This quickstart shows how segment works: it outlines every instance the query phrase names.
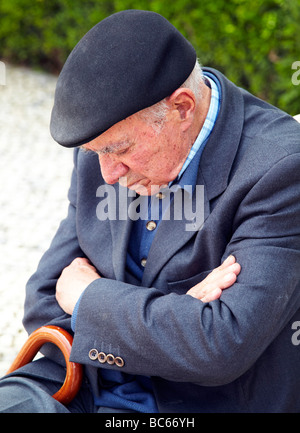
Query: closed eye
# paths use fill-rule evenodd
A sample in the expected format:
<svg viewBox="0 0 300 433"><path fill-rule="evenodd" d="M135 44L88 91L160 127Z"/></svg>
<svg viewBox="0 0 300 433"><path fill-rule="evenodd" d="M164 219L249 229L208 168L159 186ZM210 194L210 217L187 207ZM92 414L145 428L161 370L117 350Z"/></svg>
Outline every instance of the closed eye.
<svg viewBox="0 0 300 433"><path fill-rule="evenodd" d="M98 150L98 149L91 148L81 147L85 152L89 152L90 151L94 152L98 155L112 154L119 155L125 155L132 146L133 143L126 141L127 142L122 141L122 142L115 143L111 145Z"/></svg>
<svg viewBox="0 0 300 433"><path fill-rule="evenodd" d="M117 152L116 151L116 155L123 155L127 153L129 149L129 146L128 148L121 150Z"/></svg>

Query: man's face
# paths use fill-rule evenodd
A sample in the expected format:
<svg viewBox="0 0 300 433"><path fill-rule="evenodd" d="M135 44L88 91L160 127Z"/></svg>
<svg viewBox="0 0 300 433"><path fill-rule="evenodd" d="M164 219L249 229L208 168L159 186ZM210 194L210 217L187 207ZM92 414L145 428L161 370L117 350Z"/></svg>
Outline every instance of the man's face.
<svg viewBox="0 0 300 433"><path fill-rule="evenodd" d="M108 130L92 141L83 146L86 149L92 150L98 153L99 161L102 175L107 184L113 184L117 182L142 195L149 195L157 193L162 186L166 186L169 182L175 179L179 172L190 150L190 146L185 144L176 117L179 113L171 110L168 114L165 122L159 134L148 124L137 115L133 115L122 121L114 125Z"/></svg>

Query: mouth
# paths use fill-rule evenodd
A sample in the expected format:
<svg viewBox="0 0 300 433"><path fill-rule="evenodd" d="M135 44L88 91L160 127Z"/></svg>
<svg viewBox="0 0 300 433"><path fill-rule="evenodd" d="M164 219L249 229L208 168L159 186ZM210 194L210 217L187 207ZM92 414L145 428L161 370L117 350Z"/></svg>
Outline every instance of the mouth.
<svg viewBox="0 0 300 433"><path fill-rule="evenodd" d="M128 183L128 181L127 177L123 177L119 178L119 180L120 185L129 189L136 192L138 194L142 196L147 196L156 194L162 189L167 187L169 185L165 184L161 185L157 184L152 184L150 180L146 178L142 178L138 181L132 182L133 183Z"/></svg>
<svg viewBox="0 0 300 433"><path fill-rule="evenodd" d="M119 184L124 187L126 187L130 189L134 189L134 190L139 187L144 187L143 183L142 182L143 179L141 179L137 181L130 183L128 182L128 178L126 177L120 177L119 180Z"/></svg>
<svg viewBox="0 0 300 433"><path fill-rule="evenodd" d="M127 187L129 189L134 191L141 196L149 196L156 195L163 189L167 188L169 186L165 184L163 185L154 185L149 181L148 185L143 185L139 182L131 184L131 185Z"/></svg>
<svg viewBox="0 0 300 433"><path fill-rule="evenodd" d="M137 189L138 188L147 188L144 185L139 182L135 182L129 185L127 185L127 188L133 190Z"/></svg>
<svg viewBox="0 0 300 433"><path fill-rule="evenodd" d="M132 184L128 186L127 187L127 188L133 191L142 196L148 196L149 194L148 187L141 184L142 183L137 182Z"/></svg>
<svg viewBox="0 0 300 433"><path fill-rule="evenodd" d="M150 181L144 178L134 182L130 183L129 183L127 178L120 178L119 180L119 184L124 187L125 187L134 192L142 196L148 196L149 194L149 190L148 192Z"/></svg>

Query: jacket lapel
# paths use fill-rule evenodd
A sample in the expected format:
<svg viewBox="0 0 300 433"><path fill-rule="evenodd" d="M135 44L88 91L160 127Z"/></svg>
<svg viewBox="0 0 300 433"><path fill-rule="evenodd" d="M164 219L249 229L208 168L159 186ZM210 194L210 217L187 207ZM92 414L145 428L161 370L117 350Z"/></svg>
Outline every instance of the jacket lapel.
<svg viewBox="0 0 300 433"><path fill-rule="evenodd" d="M182 198L183 210L181 207L181 211L182 218L178 219L173 218L177 212L175 211L176 203L175 199L170 202L170 219L161 221L151 247L147 260L147 265L145 268L142 283L143 286L149 287L152 283L160 271L172 256L202 228L203 224L209 213L209 202L205 190L204 180L200 171L198 172L198 185L204 185L204 188L199 188L197 193L195 190L190 200L186 192ZM186 214L185 209L193 210L194 215L196 214L192 220ZM182 194L181 190L177 193Z"/></svg>
<svg viewBox="0 0 300 433"><path fill-rule="evenodd" d="M114 189L116 195L112 194L108 195L109 199L109 204L114 213L109 217L110 222L112 241L112 263L116 280L121 281L125 281L126 255L132 225L132 221L128 216L128 208L130 203L133 199L133 197L128 196L128 189L116 184L113 186L109 185L109 187ZM117 203L117 209L115 208Z"/></svg>
<svg viewBox="0 0 300 433"><path fill-rule="evenodd" d="M218 78L221 85L221 103L219 115L213 130L203 152L200 163L200 166L207 190L208 199L211 200L221 194L227 187L230 173L241 139L244 121L244 100L239 88L232 83L221 73L211 68L203 68L203 70L214 75Z"/></svg>

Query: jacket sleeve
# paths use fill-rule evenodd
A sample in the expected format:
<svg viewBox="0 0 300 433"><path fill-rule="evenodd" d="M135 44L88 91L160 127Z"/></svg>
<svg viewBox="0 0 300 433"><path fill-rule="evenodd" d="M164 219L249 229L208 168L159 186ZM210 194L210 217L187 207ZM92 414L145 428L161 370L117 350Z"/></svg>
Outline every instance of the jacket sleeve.
<svg viewBox="0 0 300 433"><path fill-rule="evenodd" d="M89 350L94 349L122 357L125 363L121 371L134 374L157 376L174 381L192 382L207 386L216 386L231 382L249 369L281 331L300 306L300 238L299 234L300 202L300 161L299 154L282 158L248 191L235 215L232 237L224 254L224 259L230 254L235 255L242 268L236 284L222 293L221 299L208 303L204 303L187 295L172 293L166 295L157 289L140 287L104 278L94 281L84 292L78 309L74 341L70 360L84 364L118 370L116 365L102 364L89 358Z"/></svg>
<svg viewBox="0 0 300 433"><path fill-rule="evenodd" d="M71 330L70 316L65 313L60 307L55 298L56 287L56 283L64 267L68 266L75 257L85 257L79 246L76 234L76 191L77 187L76 160L77 151L74 152L74 160L75 164L72 175L71 184L68 195L69 199L69 205L67 217L62 221L50 246L41 259L36 271L29 280L26 287L25 308L23 322L25 328L29 334L39 327L45 325L53 325L60 326L70 332ZM59 351L52 345L45 345L42 352L48 356L56 359L56 355Z"/></svg>

